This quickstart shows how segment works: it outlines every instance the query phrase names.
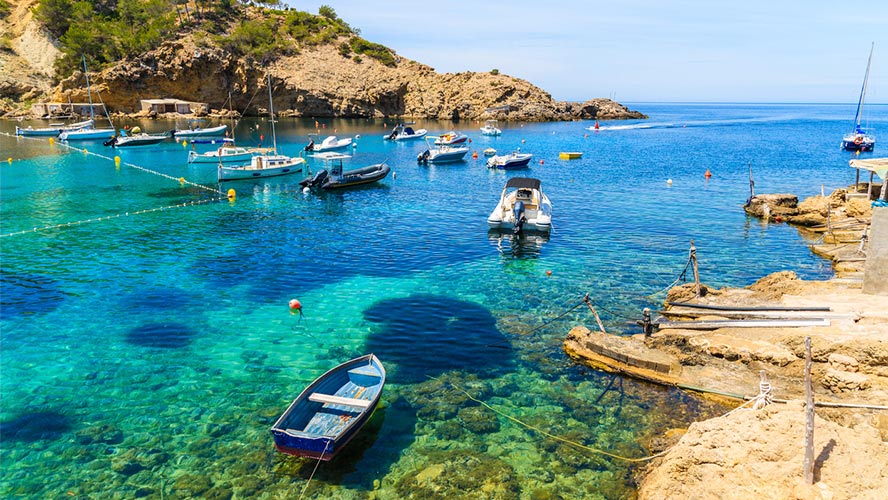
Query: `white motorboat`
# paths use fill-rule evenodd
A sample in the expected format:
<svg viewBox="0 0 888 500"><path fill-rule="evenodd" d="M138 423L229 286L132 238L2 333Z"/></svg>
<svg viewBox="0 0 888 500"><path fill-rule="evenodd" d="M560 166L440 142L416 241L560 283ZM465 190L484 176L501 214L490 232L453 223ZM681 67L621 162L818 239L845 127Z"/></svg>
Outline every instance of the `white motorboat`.
<svg viewBox="0 0 888 500"><path fill-rule="evenodd" d="M221 136L226 133L227 125L223 124L215 127L202 128L200 127L185 129L178 129L173 131L172 135L176 138L208 137Z"/></svg>
<svg viewBox="0 0 888 500"><path fill-rule="evenodd" d="M497 126L497 120L486 120L485 125L480 129L482 135L491 136L498 136L502 134L502 132Z"/></svg>
<svg viewBox="0 0 888 500"><path fill-rule="evenodd" d="M399 141L417 139L423 138L428 133L426 129L420 129L416 130L404 123L398 123L390 133L384 136L384 139L395 141Z"/></svg>
<svg viewBox="0 0 888 500"><path fill-rule="evenodd" d="M223 181L262 178L286 175L302 172L306 164L305 158L299 157L293 157L277 154L276 137L272 95L271 91L272 87L270 73L267 75L269 96L269 112L273 141L273 148L268 151L272 154L256 155L251 157L249 164L227 166L220 162L217 168L218 180Z"/></svg>
<svg viewBox="0 0 888 500"><path fill-rule="evenodd" d="M498 229L512 229L513 233L520 233L524 230L547 232L551 229L552 204L542 190L540 180L533 178L514 177L508 180L503 190L498 204L488 218L488 223L491 228Z"/></svg>
<svg viewBox="0 0 888 500"><path fill-rule="evenodd" d="M227 142L215 150L202 153L193 150L189 151L188 159L188 163L211 163L215 164L222 163L241 163L249 161L253 156L266 154L272 150L268 148L250 148L235 146L232 139L226 139Z"/></svg>
<svg viewBox="0 0 888 500"><path fill-rule="evenodd" d="M166 140L170 137L170 133L166 132L154 134L150 134L142 132L140 127L136 126L131 129L129 133L122 129L119 135L115 135L103 143L105 146L118 147L131 147L157 144Z"/></svg>
<svg viewBox="0 0 888 500"><path fill-rule="evenodd" d="M527 167L533 156L534 155L517 151L506 155L495 155L487 159L487 164L488 168L506 169L506 170L523 168Z"/></svg>
<svg viewBox="0 0 888 500"><path fill-rule="evenodd" d="M467 142L468 136L459 132L452 131L445 134L438 136L434 143L436 145L448 145L461 144Z"/></svg>
<svg viewBox="0 0 888 500"><path fill-rule="evenodd" d="M315 152L331 151L346 148L352 144L352 138L338 139L336 136L332 135L325 138L320 144L316 144L312 139L305 148L306 151Z"/></svg>
<svg viewBox="0 0 888 500"><path fill-rule="evenodd" d="M418 155L417 160L420 163L445 163L462 161L467 153L469 152L469 148L464 146L441 146L428 149Z"/></svg>

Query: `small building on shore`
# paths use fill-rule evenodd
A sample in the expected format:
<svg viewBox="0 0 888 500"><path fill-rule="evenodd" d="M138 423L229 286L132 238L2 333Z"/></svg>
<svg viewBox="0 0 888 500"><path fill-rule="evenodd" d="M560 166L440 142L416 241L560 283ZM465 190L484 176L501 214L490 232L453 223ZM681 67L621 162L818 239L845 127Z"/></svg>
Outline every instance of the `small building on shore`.
<svg viewBox="0 0 888 500"><path fill-rule="evenodd" d="M31 111L34 116L46 118L74 116L90 116L90 103L56 102L32 103ZM94 115L104 115L101 104L93 103L92 106Z"/></svg>
<svg viewBox="0 0 888 500"><path fill-rule="evenodd" d="M210 110L208 103L195 102L169 98L161 99L144 99L140 100L140 111L144 113L149 113L162 114L166 113L189 114L199 114L208 112Z"/></svg>

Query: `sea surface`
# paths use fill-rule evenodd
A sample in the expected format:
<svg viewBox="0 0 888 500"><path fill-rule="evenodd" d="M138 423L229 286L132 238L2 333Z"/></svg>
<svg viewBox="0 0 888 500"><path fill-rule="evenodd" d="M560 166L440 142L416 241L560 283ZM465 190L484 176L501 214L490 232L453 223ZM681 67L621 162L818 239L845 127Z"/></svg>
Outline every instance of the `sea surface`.
<svg viewBox="0 0 888 500"><path fill-rule="evenodd" d="M426 167L415 162L426 142L384 142L393 121L280 119L275 123L278 150L296 156L313 134L357 137L346 168L386 161L394 173L377 185L338 192L304 193L298 184L304 175L217 184L214 165L186 163L188 143L113 150L97 142L81 142L73 149L49 139L14 138L14 121L0 122L0 248L3 252L0 327L0 496L7 498L507 498L633 498L638 462L624 460L647 457L651 438L729 410L686 393L608 375L573 363L560 347L571 326L596 324L582 300L587 293L611 333L636 334L643 307L657 309L685 266L691 241L696 245L702 281L713 286L746 286L768 273L790 269L806 279L827 279L833 274L829 263L813 255L797 229L748 218L741 207L750 195L750 169L756 193L795 193L801 198L851 185L855 177L839 141L852 127L855 105L707 104L630 103L648 120L591 122L501 123L502 137L481 137L478 123L420 121L413 126L438 134L454 129L468 133L479 159ZM276 453L268 428L307 384L332 366L373 351L389 370L382 402L369 424L334 461L323 463ZM553 203L553 233L518 237L488 231L486 221L508 177L538 177ZM532 152L531 168L509 172L486 169L482 150ZM234 132L241 146L273 143L268 119L244 119ZM189 125L183 121L128 121L151 133ZM888 105L872 105L869 126L888 131ZM559 160L560 151L582 151L582 160ZM302 303L302 315L288 308L293 298ZM875 156L888 149L887 138L876 145Z"/></svg>

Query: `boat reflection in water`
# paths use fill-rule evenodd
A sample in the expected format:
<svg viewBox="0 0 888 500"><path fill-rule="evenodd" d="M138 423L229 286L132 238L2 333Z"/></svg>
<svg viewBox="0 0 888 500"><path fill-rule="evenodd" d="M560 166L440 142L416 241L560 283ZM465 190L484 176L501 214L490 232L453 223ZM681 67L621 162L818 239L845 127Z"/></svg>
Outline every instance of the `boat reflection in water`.
<svg viewBox="0 0 888 500"><path fill-rule="evenodd" d="M506 231L499 229L490 229L488 232L488 240L496 243L497 250L504 255L510 255L514 257L539 257L543 244L549 241L550 236L548 232L531 231L527 230L523 231L519 234L513 234L512 231Z"/></svg>

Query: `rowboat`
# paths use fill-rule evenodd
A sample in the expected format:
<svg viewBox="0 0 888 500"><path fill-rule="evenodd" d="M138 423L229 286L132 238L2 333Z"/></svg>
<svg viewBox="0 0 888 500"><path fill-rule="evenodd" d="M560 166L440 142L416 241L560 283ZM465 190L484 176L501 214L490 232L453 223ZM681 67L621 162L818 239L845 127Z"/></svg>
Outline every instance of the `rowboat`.
<svg viewBox="0 0 888 500"><path fill-rule="evenodd" d="M386 372L380 360L372 353L348 361L331 369L316 379L302 391L270 429L277 450L283 453L328 461L337 455L369 420L380 399L386 379Z"/></svg>

